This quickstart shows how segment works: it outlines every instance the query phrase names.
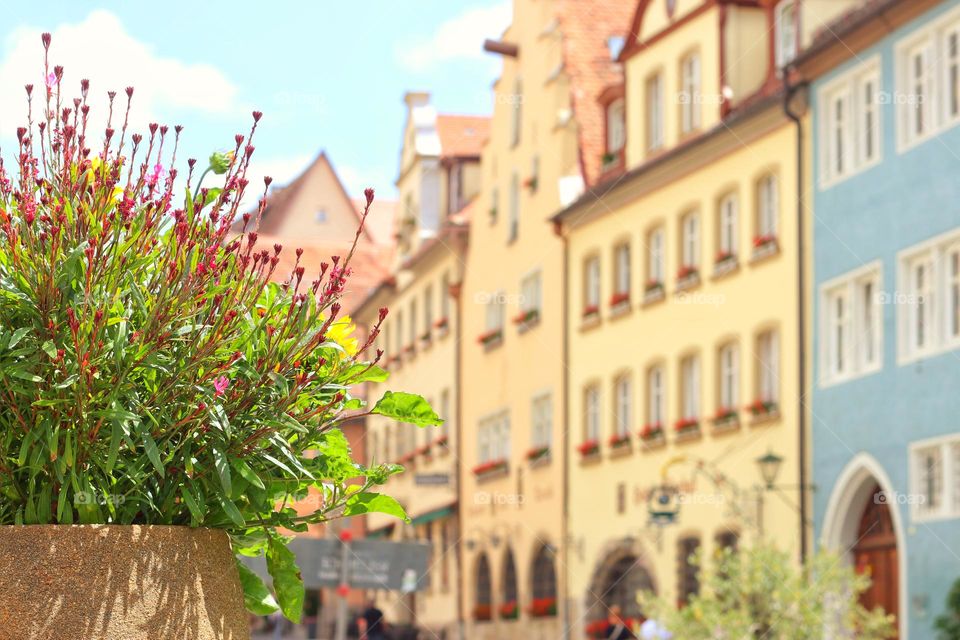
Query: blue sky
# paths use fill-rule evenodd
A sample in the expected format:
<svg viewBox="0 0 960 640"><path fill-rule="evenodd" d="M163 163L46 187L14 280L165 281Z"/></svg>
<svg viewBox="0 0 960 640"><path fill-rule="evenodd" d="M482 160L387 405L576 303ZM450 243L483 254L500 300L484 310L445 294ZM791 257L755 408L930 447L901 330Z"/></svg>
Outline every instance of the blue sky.
<svg viewBox="0 0 960 640"><path fill-rule="evenodd" d="M64 87L73 95L83 77L91 78L91 95L104 96L108 89L135 85L134 114L140 127L152 120L185 126L181 157L206 158L213 149L232 147L234 133L247 131L252 108L266 113L258 131L253 167L282 183L289 180L322 149L326 149L349 190L356 195L371 184L383 195L393 196L404 111L402 96L406 90L431 90L439 111L487 115L491 109L490 87L498 72L499 60L480 50L484 37L497 37L510 20L509 0L358 0L351 2L275 2L253 11L232 1L170 1L162 3L76 2L13 3L5 7L0 32L0 147L9 163L15 129L25 120L24 82L42 85L40 32L52 31L51 63L65 65Z"/></svg>

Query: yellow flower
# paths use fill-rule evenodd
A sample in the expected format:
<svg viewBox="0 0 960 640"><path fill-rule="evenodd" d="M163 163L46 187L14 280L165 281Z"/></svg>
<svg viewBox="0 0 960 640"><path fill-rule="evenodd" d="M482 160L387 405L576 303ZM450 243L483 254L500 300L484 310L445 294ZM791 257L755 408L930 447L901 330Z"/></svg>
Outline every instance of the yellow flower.
<svg viewBox="0 0 960 640"><path fill-rule="evenodd" d="M356 355L358 348L358 340L352 336L355 326L350 316L344 316L333 323L327 333L327 338L340 345L348 355L352 356Z"/></svg>

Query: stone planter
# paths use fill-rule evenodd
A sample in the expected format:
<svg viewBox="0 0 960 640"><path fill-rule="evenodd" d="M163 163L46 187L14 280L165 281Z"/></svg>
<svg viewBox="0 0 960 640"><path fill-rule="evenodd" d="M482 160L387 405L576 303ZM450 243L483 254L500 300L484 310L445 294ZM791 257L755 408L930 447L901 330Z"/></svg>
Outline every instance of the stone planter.
<svg viewBox="0 0 960 640"><path fill-rule="evenodd" d="M241 585L227 534L220 530L165 526L50 525L46 526L0 526L0 637L33 640L249 640L250 634Z"/></svg>

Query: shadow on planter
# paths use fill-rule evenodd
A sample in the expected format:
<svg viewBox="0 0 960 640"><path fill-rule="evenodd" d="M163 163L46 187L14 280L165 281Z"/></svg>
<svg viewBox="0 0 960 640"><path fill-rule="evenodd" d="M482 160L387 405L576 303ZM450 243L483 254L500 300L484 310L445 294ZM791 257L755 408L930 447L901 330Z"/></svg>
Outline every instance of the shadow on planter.
<svg viewBox="0 0 960 640"><path fill-rule="evenodd" d="M227 534L219 530L164 526L0 526L0 637L28 640L144 640L167 639L188 640L248 640L250 636L242 590Z"/></svg>

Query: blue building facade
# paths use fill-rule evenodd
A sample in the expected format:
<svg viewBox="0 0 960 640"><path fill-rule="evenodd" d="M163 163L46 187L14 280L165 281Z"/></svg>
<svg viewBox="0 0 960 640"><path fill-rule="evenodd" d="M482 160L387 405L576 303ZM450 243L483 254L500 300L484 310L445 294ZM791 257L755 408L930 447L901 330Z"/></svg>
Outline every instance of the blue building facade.
<svg viewBox="0 0 960 640"><path fill-rule="evenodd" d="M896 611L901 638L934 639L933 621L942 611L949 586L960 577L960 0L948 0L906 15L863 14L838 38L854 43L825 70L810 74L811 193L808 199L813 218L812 462L815 534L819 544L839 551L860 570L870 570L875 582L867 600Z"/></svg>

